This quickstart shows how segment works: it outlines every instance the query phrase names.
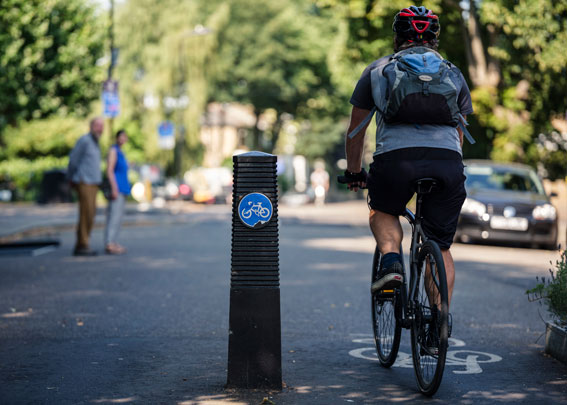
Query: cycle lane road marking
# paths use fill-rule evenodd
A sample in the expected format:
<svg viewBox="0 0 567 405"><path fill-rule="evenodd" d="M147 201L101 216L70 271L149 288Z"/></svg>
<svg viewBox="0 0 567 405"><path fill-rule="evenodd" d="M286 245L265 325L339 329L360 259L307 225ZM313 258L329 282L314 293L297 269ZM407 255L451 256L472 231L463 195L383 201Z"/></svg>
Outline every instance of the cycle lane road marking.
<svg viewBox="0 0 567 405"><path fill-rule="evenodd" d="M454 374L479 374L484 371L479 364L488 363L495 363L503 360L501 356L495 354L465 349L455 350L451 350L451 348L461 348L466 346L466 343L462 340L454 338L449 338L449 350L447 351L446 366L459 367L459 369L451 370ZM369 347L363 347L355 349L349 351L349 355L356 358L373 361L378 361L376 350L374 343L374 338L370 335L356 334L357 338L353 339L352 342L358 344L369 344L373 346ZM409 368L413 368L412 355L399 350L396 361L392 367Z"/></svg>

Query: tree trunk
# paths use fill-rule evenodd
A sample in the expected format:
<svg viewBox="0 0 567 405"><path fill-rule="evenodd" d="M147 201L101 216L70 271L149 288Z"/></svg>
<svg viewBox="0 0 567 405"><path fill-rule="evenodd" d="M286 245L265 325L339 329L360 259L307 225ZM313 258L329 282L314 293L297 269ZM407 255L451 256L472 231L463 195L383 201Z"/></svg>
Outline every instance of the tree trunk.
<svg viewBox="0 0 567 405"><path fill-rule="evenodd" d="M478 13L474 1L470 1L468 21L464 21L464 26L465 46L468 63L470 77L474 87L496 87L499 85L501 78L499 66L496 60L489 55L483 43ZM496 34L493 26L487 27L491 44L496 40Z"/></svg>
<svg viewBox="0 0 567 405"><path fill-rule="evenodd" d="M283 125L283 121L280 112L279 114L278 112L276 121L273 126L272 131L272 136L271 145L269 153L273 153L274 149L276 148L280 133Z"/></svg>
<svg viewBox="0 0 567 405"><path fill-rule="evenodd" d="M253 133L252 146L253 150L259 150L260 148L260 140L261 132L259 126L258 128L261 112L256 108L254 108L255 123L253 127Z"/></svg>

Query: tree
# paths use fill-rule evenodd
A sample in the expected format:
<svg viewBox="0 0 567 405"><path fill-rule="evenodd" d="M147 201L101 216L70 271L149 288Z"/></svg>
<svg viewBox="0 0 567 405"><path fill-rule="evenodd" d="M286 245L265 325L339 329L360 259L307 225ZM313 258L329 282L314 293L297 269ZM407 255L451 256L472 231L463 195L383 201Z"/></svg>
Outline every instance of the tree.
<svg viewBox="0 0 567 405"><path fill-rule="evenodd" d="M171 160L168 153L160 152L157 147L156 128L159 122L165 118L173 120L184 139L179 138L177 156L185 155L183 170L198 163L200 150L199 133L201 116L204 112L209 95L210 66L214 64L217 45L217 34L221 26L226 24L226 7L211 8L210 3L202 1L197 2L166 0L158 3L152 0L132 0L124 3L118 11L117 43L121 50L121 58L117 73L120 80L124 103L124 114L121 121L135 121L140 132L132 134L145 149L146 158L165 164ZM177 174L181 167L174 169L170 164L170 172ZM154 106L147 102L148 98L155 101Z"/></svg>
<svg viewBox="0 0 567 405"><path fill-rule="evenodd" d="M55 168L63 168L67 166L69 152L79 137L87 131L89 124L82 119L70 117L60 117L54 115L47 119L24 121L17 127L9 126L4 131L5 138L4 155L8 158L0 160L0 181L11 183L15 187L16 193L15 198L30 200L34 199L44 171Z"/></svg>
<svg viewBox="0 0 567 405"><path fill-rule="evenodd" d="M7 125L17 126L22 120L41 119L56 113L62 114L73 113L84 115L88 113L90 102L99 97L100 70L95 64L103 53L102 28L93 7L83 0L4 0L0 9L0 94L0 134Z"/></svg>
<svg viewBox="0 0 567 405"><path fill-rule="evenodd" d="M567 101L565 97L567 90L567 55L563 50L567 37L567 3L550 0L521 0L514 2L498 0L484 2L479 13L482 21L488 26L493 26L499 40L494 42L492 47L488 48L488 52L501 61L502 79L496 99L497 104L493 109L495 118L500 120L501 130L495 135L493 157L504 160L524 161L534 165L541 157L537 150L535 139L542 133L549 134L555 129L560 130L566 126L565 115L567 108ZM564 158L563 174L567 171L567 163Z"/></svg>
<svg viewBox="0 0 567 405"><path fill-rule="evenodd" d="M333 102L334 90L327 58L335 28L329 24L330 19L317 14L313 5L306 1L276 2L265 0L230 1L230 22L219 34L220 45L217 72L215 79L216 89L212 96L223 101L234 101L253 105L258 124L261 114L271 111L273 119L269 128L260 129L259 125L254 125L252 146L272 152L276 146L282 129L287 119L316 119L322 114L332 116L337 110L337 103ZM261 143L261 134L270 139Z"/></svg>
<svg viewBox="0 0 567 405"><path fill-rule="evenodd" d="M441 27L440 50L443 55L460 67L471 85L471 92L475 114L470 120L473 124L471 130L479 143L465 148L465 156L490 157L498 160L521 161L534 165L541 156L536 147L535 139L541 133L549 134L553 128L560 131L566 126L565 113L567 109L567 54L562 50L567 39L567 3L550 0L484 0L480 1L432 0L425 5L440 15ZM317 0L319 6L339 14L348 28L347 48L345 65L354 67L356 71L377 57L391 52L391 23L396 12L408 4L404 1L393 0L387 3L376 0Z"/></svg>
<svg viewBox="0 0 567 405"><path fill-rule="evenodd" d="M3 0L0 11L0 181L8 181L16 187L17 195L27 199L34 198L35 192L33 186L38 184L44 170L66 166L67 156L76 139L87 130L86 116L91 110L91 103L99 97L103 70L96 64L103 54L103 28L93 6L85 0Z"/></svg>

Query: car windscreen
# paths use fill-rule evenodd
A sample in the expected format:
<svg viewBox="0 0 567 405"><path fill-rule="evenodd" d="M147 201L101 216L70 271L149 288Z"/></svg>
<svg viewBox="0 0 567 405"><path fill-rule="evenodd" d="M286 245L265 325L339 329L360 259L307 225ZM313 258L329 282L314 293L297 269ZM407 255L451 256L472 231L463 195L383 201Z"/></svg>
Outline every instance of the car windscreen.
<svg viewBox="0 0 567 405"><path fill-rule="evenodd" d="M467 177L465 185L468 190L478 189L487 190L504 191L527 192L545 195L545 192L540 180L533 171L510 168L499 168L487 166L469 166L464 170Z"/></svg>

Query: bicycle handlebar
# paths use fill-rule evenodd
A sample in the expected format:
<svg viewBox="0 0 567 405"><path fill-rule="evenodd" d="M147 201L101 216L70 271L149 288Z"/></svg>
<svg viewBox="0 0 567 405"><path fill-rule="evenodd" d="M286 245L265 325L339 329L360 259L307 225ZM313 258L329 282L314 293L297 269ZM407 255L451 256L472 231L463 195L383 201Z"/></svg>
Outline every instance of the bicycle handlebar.
<svg viewBox="0 0 567 405"><path fill-rule="evenodd" d="M349 177L342 175L338 175L337 178L337 182L341 184L348 184L352 182L352 181ZM363 186L365 187L358 186L359 189L367 189L367 186Z"/></svg>

